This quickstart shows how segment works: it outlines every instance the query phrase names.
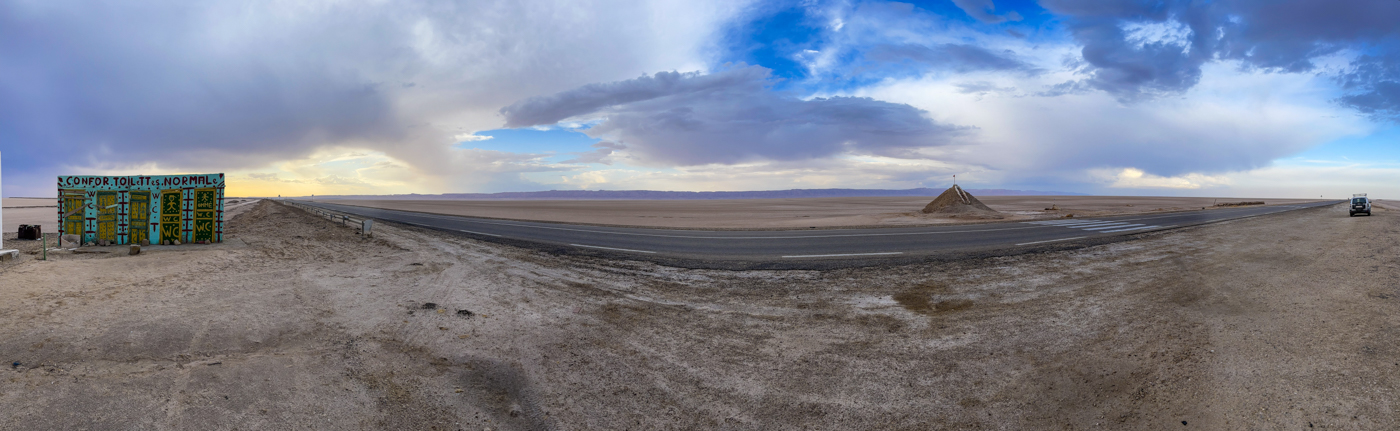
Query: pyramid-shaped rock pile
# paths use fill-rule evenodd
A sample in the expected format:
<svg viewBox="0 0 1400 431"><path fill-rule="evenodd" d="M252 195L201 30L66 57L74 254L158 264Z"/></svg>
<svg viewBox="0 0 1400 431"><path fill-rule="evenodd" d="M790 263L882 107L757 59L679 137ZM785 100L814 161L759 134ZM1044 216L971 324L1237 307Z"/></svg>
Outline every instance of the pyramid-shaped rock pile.
<svg viewBox="0 0 1400 431"><path fill-rule="evenodd" d="M984 218L1000 218L1001 214L987 206L958 186L954 185L941 194L921 210L922 213L931 214Z"/></svg>

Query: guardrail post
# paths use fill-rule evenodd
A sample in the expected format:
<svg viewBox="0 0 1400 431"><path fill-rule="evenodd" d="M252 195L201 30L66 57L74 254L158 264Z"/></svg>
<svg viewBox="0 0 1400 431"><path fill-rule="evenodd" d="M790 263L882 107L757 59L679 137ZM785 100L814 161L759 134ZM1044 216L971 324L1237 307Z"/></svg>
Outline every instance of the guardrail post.
<svg viewBox="0 0 1400 431"><path fill-rule="evenodd" d="M334 222L338 220L341 225L347 225L357 220L345 214L336 214L330 211L325 210L296 202L287 202L290 204L301 208L304 210L317 215L326 217L329 221ZM372 232L373 220L369 219L360 219L361 227L361 234L367 237L372 237Z"/></svg>

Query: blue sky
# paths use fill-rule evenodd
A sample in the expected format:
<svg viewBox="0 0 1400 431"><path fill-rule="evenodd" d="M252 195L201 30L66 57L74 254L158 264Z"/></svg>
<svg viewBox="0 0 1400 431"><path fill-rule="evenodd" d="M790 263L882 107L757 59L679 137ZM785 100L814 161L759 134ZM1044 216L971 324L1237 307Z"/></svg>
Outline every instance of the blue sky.
<svg viewBox="0 0 1400 431"><path fill-rule="evenodd" d="M1295 156L1284 160L1308 160L1342 162L1400 164L1400 127L1393 125L1388 125L1370 134L1342 138L1327 142L1301 152Z"/></svg>
<svg viewBox="0 0 1400 431"><path fill-rule="evenodd" d="M550 155L552 159L567 160L571 154L588 151L592 145L596 144L600 139L590 137L582 132L587 128L575 128L553 127L542 129L530 128L485 130L473 133L469 139L458 143L457 148L471 148L496 151Z"/></svg>
<svg viewBox="0 0 1400 431"><path fill-rule="evenodd" d="M57 174L228 172L235 194L385 194L580 189L727 190L944 187L955 173L968 187L1033 189L1108 194L1284 197L1349 194L1358 190L1400 196L1400 28L1400 2L1026 0L703 2L608 0L457 3L437 0L391 2L156 1L137 8L118 3L57 0L0 4L0 140L4 155L4 196L49 196Z"/></svg>

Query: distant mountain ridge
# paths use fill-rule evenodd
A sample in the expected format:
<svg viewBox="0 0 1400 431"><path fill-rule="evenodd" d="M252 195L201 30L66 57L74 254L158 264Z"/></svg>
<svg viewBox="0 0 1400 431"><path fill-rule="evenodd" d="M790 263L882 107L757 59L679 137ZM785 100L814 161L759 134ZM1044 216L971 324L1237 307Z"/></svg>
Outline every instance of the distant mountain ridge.
<svg viewBox="0 0 1400 431"><path fill-rule="evenodd" d="M712 192L629 190L558 190L526 192L422 194L368 195L323 195L314 197L326 199L423 200L689 200L813 198L852 197L900 197L939 196L945 189L916 188L899 190L869 189L801 189L762 191L716 191ZM984 196L1086 196L1088 194L1048 191L993 189L964 189L970 194Z"/></svg>

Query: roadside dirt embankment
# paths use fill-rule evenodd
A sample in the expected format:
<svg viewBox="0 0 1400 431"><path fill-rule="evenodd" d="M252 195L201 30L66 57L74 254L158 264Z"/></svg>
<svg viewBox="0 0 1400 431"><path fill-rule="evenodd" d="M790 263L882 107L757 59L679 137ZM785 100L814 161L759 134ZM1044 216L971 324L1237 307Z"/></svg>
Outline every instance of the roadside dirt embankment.
<svg viewBox="0 0 1400 431"><path fill-rule="evenodd" d="M1400 303L1400 213L1377 208L1375 216L1349 218L1342 206L1282 213L1144 236L1132 241L1068 251L948 263L825 271L721 271L676 269L644 263L557 256L390 225L377 226L374 240L275 203L263 202L232 215L226 245L170 247L131 257L119 253L63 255L45 263L26 253L15 263L0 264L0 412L0 429L744 429L1396 429Z"/></svg>

